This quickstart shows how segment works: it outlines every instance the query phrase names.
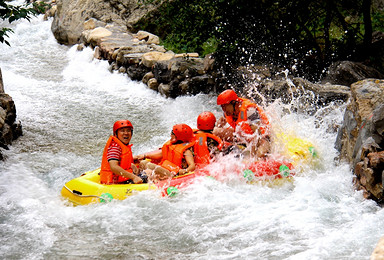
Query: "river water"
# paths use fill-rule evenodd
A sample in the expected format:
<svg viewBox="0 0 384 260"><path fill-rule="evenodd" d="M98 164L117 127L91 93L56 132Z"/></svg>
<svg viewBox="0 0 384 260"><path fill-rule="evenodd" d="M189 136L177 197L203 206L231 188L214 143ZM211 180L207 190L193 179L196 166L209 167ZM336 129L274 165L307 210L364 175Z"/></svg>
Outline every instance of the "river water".
<svg viewBox="0 0 384 260"><path fill-rule="evenodd" d="M127 118L134 124L133 149L135 154L151 150L158 147L168 139L171 127L176 123L186 123L194 127L197 115L207 109L219 116L221 112L215 103L215 95L201 95L167 99L150 90L140 83L131 81L126 75L108 72L108 62L92 60L93 53L90 48L78 53L77 49L57 44L50 30L51 20L45 22L40 15L29 22L23 21L13 24L14 32L9 40L12 46L0 45L0 64L3 74L5 90L15 100L18 119L22 123L24 135L14 142L9 151L3 151L8 160L0 163L0 259L368 259L380 237L384 234L384 211L371 201L363 199L362 194L353 189L351 172L348 166L336 161L337 152L333 147L337 134L333 129L342 122L344 106L337 106L320 109L313 117L291 112L299 104L282 105L277 102L266 108L275 126L312 142L317 148L320 160L314 164L303 164L293 183L277 187L247 184L243 178L231 173L231 167L237 166L234 158L221 159L213 170L227 172L217 180L202 179L187 188L174 198L162 198L157 191L146 191L122 201L88 206L70 207L61 199L60 192L65 182L99 166L103 147L109 135L114 121Z"/></svg>

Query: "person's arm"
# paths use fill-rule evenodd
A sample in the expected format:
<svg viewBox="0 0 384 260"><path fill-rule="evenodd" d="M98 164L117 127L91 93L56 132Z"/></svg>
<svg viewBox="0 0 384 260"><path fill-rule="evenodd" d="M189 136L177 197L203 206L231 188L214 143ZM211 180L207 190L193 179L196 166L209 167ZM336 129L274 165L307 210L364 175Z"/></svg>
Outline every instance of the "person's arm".
<svg viewBox="0 0 384 260"><path fill-rule="evenodd" d="M144 160L148 158L148 159L157 160L161 160L162 158L162 150L160 149L153 151L134 156L134 160Z"/></svg>
<svg viewBox="0 0 384 260"><path fill-rule="evenodd" d="M208 149L211 157L214 156L220 152L222 148L222 144L221 147L218 142L215 140L209 137L208 136L207 141Z"/></svg>
<svg viewBox="0 0 384 260"><path fill-rule="evenodd" d="M123 177L131 179L135 184L143 182L141 178L130 172L125 170L119 165L119 161L117 160L109 160L109 162L110 168L113 173L117 175L123 176Z"/></svg>
<svg viewBox="0 0 384 260"><path fill-rule="evenodd" d="M195 170L195 164L193 154L190 150L188 150L184 152L184 156L186 161L188 165L189 166L185 169L181 169L179 170L179 174L182 175Z"/></svg>
<svg viewBox="0 0 384 260"><path fill-rule="evenodd" d="M234 142L234 129L232 127L226 128L215 127L212 133L217 136L221 138L224 141L230 142Z"/></svg>
<svg viewBox="0 0 384 260"><path fill-rule="evenodd" d="M247 121L251 128L254 133L257 131L258 134L262 134L260 132L260 128L261 122L260 115L256 108L252 107L251 107L247 109Z"/></svg>
<svg viewBox="0 0 384 260"><path fill-rule="evenodd" d="M215 126L219 128L223 128L227 123L227 121L225 117L223 116L221 117L217 120L217 121Z"/></svg>

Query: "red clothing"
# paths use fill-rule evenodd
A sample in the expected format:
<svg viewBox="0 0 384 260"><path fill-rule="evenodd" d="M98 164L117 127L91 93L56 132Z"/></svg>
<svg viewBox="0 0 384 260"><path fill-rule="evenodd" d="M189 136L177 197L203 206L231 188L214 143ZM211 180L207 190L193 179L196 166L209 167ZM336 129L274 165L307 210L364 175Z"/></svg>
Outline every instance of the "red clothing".
<svg viewBox="0 0 384 260"><path fill-rule="evenodd" d="M116 160L121 161L121 157L122 151L121 147L114 141L112 139L112 141L109 147L108 146L107 155L107 159L108 161L112 160Z"/></svg>
<svg viewBox="0 0 384 260"><path fill-rule="evenodd" d="M195 133L196 141L194 146L194 150L195 156L194 155L195 162L197 167L203 167L210 163L211 159L211 153L212 153L211 149L216 148L220 150L221 150L223 145L223 141L218 137L210 133L196 130Z"/></svg>
<svg viewBox="0 0 384 260"><path fill-rule="evenodd" d="M169 141L164 144L162 148L162 157L163 157L159 165L174 173L175 175L178 174L179 170L182 169L182 163L184 158L184 154L187 149L191 148L194 144L194 139L192 142L186 143L173 144Z"/></svg>
<svg viewBox="0 0 384 260"><path fill-rule="evenodd" d="M240 111L238 115L237 114L237 118L236 122L232 116L226 116L226 120L236 131L236 127L239 126L242 132L246 134L250 135L254 133L251 128L249 124L249 119L247 113L248 109L251 108L255 108L258 112L261 123L260 130L263 135L268 133L269 121L265 113L261 107L249 100L244 98L239 98L241 101Z"/></svg>
<svg viewBox="0 0 384 260"><path fill-rule="evenodd" d="M133 158L131 148L132 145L126 145L121 142L118 138L114 136L110 136L105 146L102 159L100 175L100 183L107 184L122 183L130 179L119 175L114 174L110 169L109 160L114 160L118 158L119 162L119 166L123 168L124 170L132 172L131 165L133 162ZM118 150L120 149L121 151L120 156ZM108 159L108 154L109 152L110 159Z"/></svg>

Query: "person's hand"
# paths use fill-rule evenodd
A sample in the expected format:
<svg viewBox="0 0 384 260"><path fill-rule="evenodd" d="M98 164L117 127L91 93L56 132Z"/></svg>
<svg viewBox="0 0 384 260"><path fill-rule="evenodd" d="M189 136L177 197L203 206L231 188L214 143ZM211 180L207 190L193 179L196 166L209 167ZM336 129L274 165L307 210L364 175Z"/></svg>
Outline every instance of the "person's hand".
<svg viewBox="0 0 384 260"><path fill-rule="evenodd" d="M141 161L145 159L146 159L146 155L144 154L139 154L141 155L137 155L132 158L136 161L137 159L137 161Z"/></svg>
<svg viewBox="0 0 384 260"><path fill-rule="evenodd" d="M133 181L135 184L139 184L143 182L143 181L140 177L136 176L133 178Z"/></svg>
<svg viewBox="0 0 384 260"><path fill-rule="evenodd" d="M187 173L187 170L185 169L180 169L178 173L179 175L183 175Z"/></svg>
<svg viewBox="0 0 384 260"><path fill-rule="evenodd" d="M216 127L221 128L225 126L227 122L225 118L226 117L220 117L217 121L216 123Z"/></svg>

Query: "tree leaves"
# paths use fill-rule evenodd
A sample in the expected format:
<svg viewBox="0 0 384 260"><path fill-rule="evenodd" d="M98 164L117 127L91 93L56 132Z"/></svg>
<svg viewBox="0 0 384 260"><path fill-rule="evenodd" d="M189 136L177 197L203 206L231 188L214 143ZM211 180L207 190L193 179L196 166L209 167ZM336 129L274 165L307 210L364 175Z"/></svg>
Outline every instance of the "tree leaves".
<svg viewBox="0 0 384 260"><path fill-rule="evenodd" d="M18 20L23 19L30 21L31 17L37 15L38 13L45 12L45 8L47 5L40 2L35 2L31 5L28 0L24 5L17 5L7 4L4 0L0 0L0 19L5 20L11 23ZM4 27L6 28L0 28L0 42L6 44L10 46L9 42L5 38L9 37L8 33L13 33L12 29Z"/></svg>
<svg viewBox="0 0 384 260"><path fill-rule="evenodd" d="M0 42L3 43L8 44L6 45L10 46L10 44L6 39L5 41L5 37L9 37L8 33L11 32L9 33L13 33L13 30L9 28L1 28L0 33Z"/></svg>

